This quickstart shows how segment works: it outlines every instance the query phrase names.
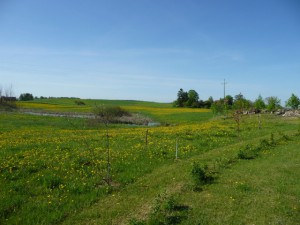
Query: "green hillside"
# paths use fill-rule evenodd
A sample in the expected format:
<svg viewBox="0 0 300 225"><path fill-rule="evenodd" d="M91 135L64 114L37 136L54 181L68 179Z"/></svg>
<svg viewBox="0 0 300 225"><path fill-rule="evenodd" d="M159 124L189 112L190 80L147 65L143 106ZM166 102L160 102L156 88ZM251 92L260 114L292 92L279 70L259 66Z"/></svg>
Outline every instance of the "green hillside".
<svg viewBox="0 0 300 225"><path fill-rule="evenodd" d="M299 150L300 118L286 118L274 115L241 115L239 132L236 122L229 113L227 118L213 116L209 110L197 109L172 108L170 104L132 101L80 100L86 105L76 105L73 99L44 99L30 102L17 103L24 108L17 112L0 112L0 224L231 224L300 224L300 183ZM108 128L92 119L68 117L69 113L89 113L96 104L105 104L122 107L129 111L151 117L154 121L167 122L155 127L108 124ZM58 117L26 114L22 111L32 111L58 113Z"/></svg>

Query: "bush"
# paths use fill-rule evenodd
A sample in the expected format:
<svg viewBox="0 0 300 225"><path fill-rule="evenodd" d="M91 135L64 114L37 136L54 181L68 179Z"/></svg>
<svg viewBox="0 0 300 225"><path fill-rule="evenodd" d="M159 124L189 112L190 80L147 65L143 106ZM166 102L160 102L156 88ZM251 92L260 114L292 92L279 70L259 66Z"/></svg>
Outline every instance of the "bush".
<svg viewBox="0 0 300 225"><path fill-rule="evenodd" d="M191 173L195 185L194 190L199 191L203 190L202 189L201 186L205 184L211 183L213 180L213 175L212 177L210 170L209 172L208 167L207 165L201 166L197 163L194 162L193 165Z"/></svg>
<svg viewBox="0 0 300 225"><path fill-rule="evenodd" d="M106 126L110 123L119 123L121 118L122 118L126 116L131 116L129 112L118 106L98 106L93 109L93 113L94 113L96 120L92 123L97 123L99 122L105 124Z"/></svg>
<svg viewBox="0 0 300 225"><path fill-rule="evenodd" d="M276 144L275 137L274 139L274 134L272 133L270 134L270 138L269 140L265 139L263 139L260 141L259 148L262 149L270 148L275 146Z"/></svg>
<svg viewBox="0 0 300 225"><path fill-rule="evenodd" d="M281 132L279 132L280 137L279 141L284 142L290 141L291 139L289 136Z"/></svg>
<svg viewBox="0 0 300 225"><path fill-rule="evenodd" d="M85 103L84 102L79 100L75 100L75 104L78 105L85 105Z"/></svg>
<svg viewBox="0 0 300 225"><path fill-rule="evenodd" d="M95 115L104 118L113 118L125 116L129 116L130 114L129 112L118 106L101 106L99 107L95 107L93 111Z"/></svg>
<svg viewBox="0 0 300 225"><path fill-rule="evenodd" d="M266 139L262 139L260 142L260 145L259 145L261 149L265 149L271 147L271 146L270 142Z"/></svg>
<svg viewBox="0 0 300 225"><path fill-rule="evenodd" d="M238 158L240 159L244 159L248 160L256 158L258 155L259 148L257 147L255 147L251 145L246 145L245 148L241 149L238 154Z"/></svg>
<svg viewBox="0 0 300 225"><path fill-rule="evenodd" d="M180 204L177 197L173 196L167 196L166 193L165 194L159 195L156 199L155 207L154 207L153 211L150 216L148 221L138 223L134 223L140 225L144 224L157 225L161 224L164 225L170 225L181 224L184 220L188 218L188 214L189 206Z"/></svg>

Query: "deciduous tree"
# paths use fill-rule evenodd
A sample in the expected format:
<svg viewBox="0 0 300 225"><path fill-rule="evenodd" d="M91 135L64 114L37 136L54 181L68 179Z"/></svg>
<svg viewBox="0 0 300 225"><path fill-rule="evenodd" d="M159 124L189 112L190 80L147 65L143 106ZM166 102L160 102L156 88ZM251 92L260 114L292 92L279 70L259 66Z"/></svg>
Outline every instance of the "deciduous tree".
<svg viewBox="0 0 300 225"><path fill-rule="evenodd" d="M293 109L298 109L299 105L300 105L300 101L299 97L294 94L293 93L286 103L287 108L288 107L291 107Z"/></svg>
<svg viewBox="0 0 300 225"><path fill-rule="evenodd" d="M254 101L254 106L256 110L261 110L266 108L266 105L261 95L257 96L259 97Z"/></svg>
<svg viewBox="0 0 300 225"><path fill-rule="evenodd" d="M250 108L252 104L250 100L247 100L241 93L237 95L236 95L234 99L233 105L236 110L238 110L242 111Z"/></svg>
<svg viewBox="0 0 300 225"><path fill-rule="evenodd" d="M194 90L189 90L188 95L188 97L187 106L192 107L198 107L199 96L197 92Z"/></svg>
<svg viewBox="0 0 300 225"><path fill-rule="evenodd" d="M279 97L273 96L266 98L267 105L267 109L271 112L280 108L281 108L280 102L282 101L278 98Z"/></svg>
<svg viewBox="0 0 300 225"><path fill-rule="evenodd" d="M34 99L32 94L28 93L24 93L20 95L19 100L22 101L29 101Z"/></svg>

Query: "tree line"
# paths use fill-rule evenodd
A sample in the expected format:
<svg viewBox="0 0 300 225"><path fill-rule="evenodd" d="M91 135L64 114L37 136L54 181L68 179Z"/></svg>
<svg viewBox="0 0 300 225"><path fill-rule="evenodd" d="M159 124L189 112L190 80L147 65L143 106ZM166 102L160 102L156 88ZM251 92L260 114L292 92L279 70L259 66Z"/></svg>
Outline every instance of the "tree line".
<svg viewBox="0 0 300 225"><path fill-rule="evenodd" d="M212 96L205 100L201 100L198 93L194 90L185 91L181 88L177 94L177 99L173 103L173 107L180 107L203 108L210 108L215 113L223 113L224 111L233 109L236 110L245 110L249 111L258 112L265 110L272 112L282 108L281 104L281 100L275 96L271 96L264 99L260 94L255 101L250 101L252 100L247 99L240 93L234 96L228 95L223 98L218 99L220 100L213 100ZM292 109L298 109L300 104L300 100L298 96L292 93L291 97L285 102L285 106Z"/></svg>
<svg viewBox="0 0 300 225"><path fill-rule="evenodd" d="M212 97L209 97L209 99L205 101L204 101L199 98L199 94L194 90L190 90L187 92L185 92L182 88L178 91L177 95L177 99L173 102L173 106L178 107L182 107L201 108L210 108L214 101Z"/></svg>

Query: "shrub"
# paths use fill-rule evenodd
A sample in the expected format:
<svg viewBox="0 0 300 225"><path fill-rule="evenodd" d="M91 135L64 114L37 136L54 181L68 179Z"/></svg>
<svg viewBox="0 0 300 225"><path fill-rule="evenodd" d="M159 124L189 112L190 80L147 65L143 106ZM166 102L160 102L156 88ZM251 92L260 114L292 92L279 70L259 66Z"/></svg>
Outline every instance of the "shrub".
<svg viewBox="0 0 300 225"><path fill-rule="evenodd" d="M201 166L197 163L194 162L193 165L191 173L192 177L194 181L195 186L194 189L196 191L200 191L202 190L201 186L205 184L207 184L213 181L213 177L208 169L208 167L207 165Z"/></svg>
<svg viewBox="0 0 300 225"><path fill-rule="evenodd" d="M279 132L280 137L279 141L286 142L291 140L291 138L287 135L281 132Z"/></svg>
<svg viewBox="0 0 300 225"><path fill-rule="evenodd" d="M271 146L268 140L266 139L262 139L260 142L259 147L262 149L267 148Z"/></svg>
<svg viewBox="0 0 300 225"><path fill-rule="evenodd" d="M239 159L244 159L248 160L256 158L258 156L258 152L260 148L252 146L253 145L246 145L244 148L239 151L238 156Z"/></svg>
<svg viewBox="0 0 300 225"><path fill-rule="evenodd" d="M85 103L84 102L79 100L76 100L74 101L76 105L85 105Z"/></svg>
<svg viewBox="0 0 300 225"><path fill-rule="evenodd" d="M155 207L154 207L153 211L150 216L149 220L144 223L139 221L135 221L140 223L134 223L142 225L142 224L159 225L159 224L168 225L181 224L183 220L187 219L188 215L189 206L184 205L180 204L177 197L173 196L167 196L165 192L164 194L159 195L156 199Z"/></svg>
<svg viewBox="0 0 300 225"><path fill-rule="evenodd" d="M125 116L129 116L130 114L129 112L122 108L118 106L101 106L99 107L95 107L93 110L94 114L97 116L104 118L113 118Z"/></svg>
<svg viewBox="0 0 300 225"><path fill-rule="evenodd" d="M274 147L276 144L275 137L274 139L274 134L272 133L270 134L270 138L269 140L265 139L263 139L261 140L258 148L263 149Z"/></svg>

